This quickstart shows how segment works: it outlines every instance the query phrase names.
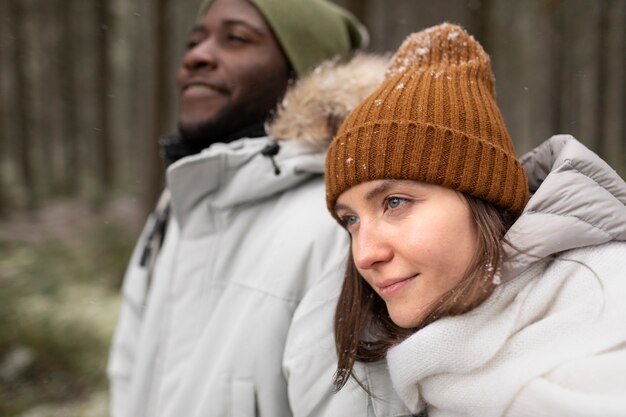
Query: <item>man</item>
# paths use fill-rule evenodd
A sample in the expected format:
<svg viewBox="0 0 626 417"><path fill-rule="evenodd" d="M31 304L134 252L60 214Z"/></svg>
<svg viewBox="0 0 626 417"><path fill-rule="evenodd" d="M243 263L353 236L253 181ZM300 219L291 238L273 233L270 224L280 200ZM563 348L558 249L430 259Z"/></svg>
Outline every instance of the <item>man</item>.
<svg viewBox="0 0 626 417"><path fill-rule="evenodd" d="M166 204L151 217L139 241L125 277L122 312L112 347L108 371L111 382L111 412L113 417L300 416L395 416L404 414L392 393L384 364L356 370L377 396L370 398L359 386L332 393L332 378L336 363L331 324L348 244L342 231L326 216L324 203L323 152L345 114L380 82L385 66L381 59L357 58L344 66L327 64L299 81L285 97L267 136L263 126L290 84L321 61L363 46L367 33L349 13L323 0L216 0L204 2L177 77L180 94L179 135L163 143L168 161Z"/></svg>

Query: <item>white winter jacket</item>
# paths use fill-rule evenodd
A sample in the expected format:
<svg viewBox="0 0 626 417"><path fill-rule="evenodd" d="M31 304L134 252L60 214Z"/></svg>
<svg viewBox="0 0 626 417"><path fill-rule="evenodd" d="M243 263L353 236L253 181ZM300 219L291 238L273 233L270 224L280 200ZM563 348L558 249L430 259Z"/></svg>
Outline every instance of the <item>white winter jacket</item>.
<svg viewBox="0 0 626 417"><path fill-rule="evenodd" d="M526 417L530 416L611 417L626 416L626 241L626 184L606 163L570 136L561 135L553 137L521 159L529 177L531 197L522 215L507 234L507 238L518 250L508 248L511 257L505 266L503 282L486 302L469 313L435 321L388 352L388 361L395 388L410 409L415 413L426 408L430 417L481 416Z"/></svg>
<svg viewBox="0 0 626 417"><path fill-rule="evenodd" d="M146 236L142 236L129 266L123 287L124 303L112 347L108 370L111 382L112 412L113 417L378 416L398 416L407 414L391 388L384 363L359 371L366 381L384 391L380 398L372 399L356 386L333 395L332 382L336 361L332 332L332 317L341 283L348 243L345 234L326 213L323 176L324 148L332 137L334 124L379 83L387 63L379 58L362 57L342 67L327 64L299 83L286 97L270 137L251 139L244 138L228 144L216 144L199 154L178 160L167 172L167 186L171 194L172 214L148 292L146 270L138 264ZM275 174L272 160L261 152L277 138L280 150L273 158L281 173Z"/></svg>

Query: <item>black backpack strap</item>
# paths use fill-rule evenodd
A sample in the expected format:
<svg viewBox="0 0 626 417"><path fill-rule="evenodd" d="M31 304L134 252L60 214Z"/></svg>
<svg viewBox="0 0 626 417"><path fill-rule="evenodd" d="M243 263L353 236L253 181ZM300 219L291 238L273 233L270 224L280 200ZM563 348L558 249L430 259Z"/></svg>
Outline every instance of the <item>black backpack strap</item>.
<svg viewBox="0 0 626 417"><path fill-rule="evenodd" d="M162 193L156 206L152 214L152 224L150 228L140 260L140 265L148 269L147 274L148 280L146 288L146 293L148 292L152 278L153 271L159 251L163 243L171 210L171 194L167 188Z"/></svg>

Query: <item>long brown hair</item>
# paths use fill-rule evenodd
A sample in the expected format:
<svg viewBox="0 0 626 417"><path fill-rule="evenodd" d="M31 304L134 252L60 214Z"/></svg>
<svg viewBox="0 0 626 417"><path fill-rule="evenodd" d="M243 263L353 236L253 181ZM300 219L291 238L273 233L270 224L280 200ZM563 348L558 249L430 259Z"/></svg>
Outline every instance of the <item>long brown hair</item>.
<svg viewBox="0 0 626 417"><path fill-rule="evenodd" d="M432 306L430 313L414 328L401 328L394 323L389 316L385 303L365 281L358 272L350 253L345 276L334 319L334 330L338 361L337 371L334 378L335 390L340 390L352 376L363 389L369 389L354 376L353 369L356 361L369 363L383 359L389 349L420 329L442 317L462 314L476 307L488 298L494 288L494 277L499 271L504 255L502 244L503 236L515 219L507 212L485 201L462 193L468 203L477 232L477 249L472 262L461 281L453 288L440 297Z"/></svg>

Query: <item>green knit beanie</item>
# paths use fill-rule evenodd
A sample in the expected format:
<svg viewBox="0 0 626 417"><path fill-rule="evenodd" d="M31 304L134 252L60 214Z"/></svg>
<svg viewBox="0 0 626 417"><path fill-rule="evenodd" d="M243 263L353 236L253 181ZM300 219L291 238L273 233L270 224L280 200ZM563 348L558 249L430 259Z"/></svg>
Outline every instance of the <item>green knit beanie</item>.
<svg viewBox="0 0 626 417"><path fill-rule="evenodd" d="M272 29L286 56L296 73L300 76L324 60L367 46L369 38L366 28L348 11L325 0L248 0L260 11ZM212 0L205 0L199 10L198 17L204 16Z"/></svg>

